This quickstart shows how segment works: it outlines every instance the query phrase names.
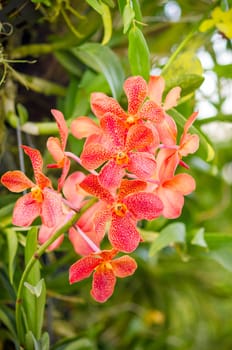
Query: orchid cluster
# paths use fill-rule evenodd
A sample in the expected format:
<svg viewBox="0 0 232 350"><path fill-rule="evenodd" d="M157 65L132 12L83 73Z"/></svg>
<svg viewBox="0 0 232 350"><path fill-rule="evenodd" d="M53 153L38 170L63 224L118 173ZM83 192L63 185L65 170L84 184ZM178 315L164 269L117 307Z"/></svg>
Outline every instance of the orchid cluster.
<svg viewBox="0 0 232 350"><path fill-rule="evenodd" d="M21 171L7 171L0 180L10 191L21 192L29 189L31 190L18 199L14 208L12 221L14 225L28 227L40 215L42 223L39 232L39 243L44 243L66 222L87 203L95 198L93 203L69 230L69 238L76 253L83 256L70 267L69 276L71 284L87 278L93 273L93 280L91 293L94 299L100 302L106 301L113 293L117 277L122 278L133 274L137 267L135 260L127 254L134 252L142 240L138 227L139 220L152 220L162 216L166 218L177 218L181 213L184 202L184 196L195 190L195 181L189 174L181 172L175 174L179 166L188 167L182 158L198 150L199 136L189 133L189 129L196 118L198 113L193 113L187 121L178 143L176 122L166 111L175 106L182 90L178 87L173 88L162 103L165 82L161 76L151 76L148 84L141 76L132 76L125 81L124 88L128 103L126 112L115 99L102 93L92 93L90 102L92 111L97 121L86 116L79 117L72 121L70 130L77 139L86 138L80 157L66 150L69 131L62 113L57 110L51 110L58 126L60 137L48 137L47 148L55 162L47 167L62 169L56 190L50 180L43 172L43 160L39 151L27 146L22 146L24 151L30 158L34 172L35 184ZM75 160L83 167L83 171L77 171L69 175L71 161ZM61 244L64 237L60 236L48 249L55 249ZM101 250L100 246L107 233L108 250Z"/></svg>

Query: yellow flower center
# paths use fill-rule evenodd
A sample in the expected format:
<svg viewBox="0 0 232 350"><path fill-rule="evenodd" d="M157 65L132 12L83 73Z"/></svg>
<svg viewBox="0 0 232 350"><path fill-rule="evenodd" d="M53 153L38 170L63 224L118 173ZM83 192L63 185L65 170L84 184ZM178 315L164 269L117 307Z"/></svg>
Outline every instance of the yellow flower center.
<svg viewBox="0 0 232 350"><path fill-rule="evenodd" d="M34 200L40 203L43 201L43 194L41 188L38 186L36 186L31 189L32 196Z"/></svg>
<svg viewBox="0 0 232 350"><path fill-rule="evenodd" d="M129 161L129 159L128 155L124 152L119 152L116 157L116 163L119 165L127 165Z"/></svg>
<svg viewBox="0 0 232 350"><path fill-rule="evenodd" d="M114 210L115 214L121 217L122 217L126 214L127 210L127 206L123 203L116 203L114 207Z"/></svg>
<svg viewBox="0 0 232 350"><path fill-rule="evenodd" d="M136 119L137 119L135 116L131 115L129 115L126 120L126 123L128 127L129 127L135 124L136 123Z"/></svg>

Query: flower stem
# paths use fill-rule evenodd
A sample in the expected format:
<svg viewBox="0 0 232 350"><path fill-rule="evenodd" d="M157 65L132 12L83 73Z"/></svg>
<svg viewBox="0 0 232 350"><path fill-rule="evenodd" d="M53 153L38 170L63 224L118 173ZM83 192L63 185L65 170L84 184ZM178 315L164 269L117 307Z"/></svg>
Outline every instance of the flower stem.
<svg viewBox="0 0 232 350"><path fill-rule="evenodd" d="M16 326L20 341L23 342L25 335L23 331L22 320L23 309L22 306L23 300L22 300L24 284L26 280L28 275L35 263L45 252L48 247L58 238L71 227L72 227L85 211L93 205L97 200L96 198L92 198L86 205L81 208L81 210L73 215L68 222L65 223L62 227L57 230L55 234L51 237L42 245L38 249L33 255L26 266L21 278L18 289L16 301Z"/></svg>

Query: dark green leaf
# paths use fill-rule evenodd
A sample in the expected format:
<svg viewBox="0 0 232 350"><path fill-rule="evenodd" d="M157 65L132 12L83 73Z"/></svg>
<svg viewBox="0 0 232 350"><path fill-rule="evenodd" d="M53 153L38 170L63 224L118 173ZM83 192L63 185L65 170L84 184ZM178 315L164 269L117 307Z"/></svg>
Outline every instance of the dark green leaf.
<svg viewBox="0 0 232 350"><path fill-rule="evenodd" d="M129 35L129 39L128 56L132 74L135 75L140 75L146 80L148 80L150 71L150 55L147 43L142 32L138 27L135 26L130 30Z"/></svg>
<svg viewBox="0 0 232 350"><path fill-rule="evenodd" d="M79 62L77 59L71 52L62 50L63 51L56 51L55 54L54 52L55 56L60 63L67 71L75 76L80 77L82 73L81 68L79 68Z"/></svg>
<svg viewBox="0 0 232 350"><path fill-rule="evenodd" d="M15 268L15 257L17 252L18 244L18 240L17 235L15 231L9 228L10 229L6 229L5 232L7 237L8 251L8 264L9 278L12 285L13 283L13 279Z"/></svg>

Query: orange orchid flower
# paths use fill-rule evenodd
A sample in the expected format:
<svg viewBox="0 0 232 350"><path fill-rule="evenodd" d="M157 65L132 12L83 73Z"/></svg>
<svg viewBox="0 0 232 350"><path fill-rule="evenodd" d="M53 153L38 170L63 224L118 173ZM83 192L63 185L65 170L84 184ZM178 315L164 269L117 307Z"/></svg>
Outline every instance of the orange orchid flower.
<svg viewBox="0 0 232 350"><path fill-rule="evenodd" d="M127 255L114 259L118 252L115 248L110 250L105 250L94 253L82 258L75 263L70 267L69 274L69 280L71 284L78 282L89 277L93 272L93 278L91 294L93 298L97 301L102 303L109 299L112 296L116 282L116 277L123 278L132 275L135 271L137 267L135 260L131 257Z"/></svg>

